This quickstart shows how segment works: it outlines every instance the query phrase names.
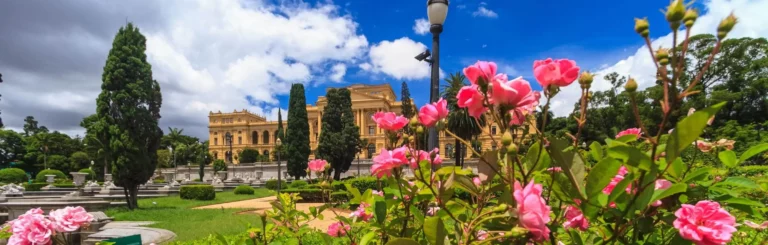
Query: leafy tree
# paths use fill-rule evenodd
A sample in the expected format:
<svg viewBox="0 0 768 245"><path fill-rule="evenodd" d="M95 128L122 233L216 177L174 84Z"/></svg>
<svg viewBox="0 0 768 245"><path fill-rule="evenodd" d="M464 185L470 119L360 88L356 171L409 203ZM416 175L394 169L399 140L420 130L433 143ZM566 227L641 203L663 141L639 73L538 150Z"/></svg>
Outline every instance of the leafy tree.
<svg viewBox="0 0 768 245"><path fill-rule="evenodd" d="M106 139L109 147L109 156L114 165L112 172L115 184L123 187L129 209L138 208L137 197L139 185L147 182L152 175L157 165L157 153L163 133L158 125L160 107L162 102L160 87L157 81L153 80L151 66L147 61L146 52L146 39L132 23L128 23L126 27L121 27L114 39L112 48L109 53L102 77L102 91L97 99L97 114L99 119L105 126L98 130L97 134Z"/></svg>
<svg viewBox="0 0 768 245"><path fill-rule="evenodd" d="M346 89L330 89L327 93L328 105L324 108L323 119L323 123L318 145L317 152L318 158L325 159L330 163L334 173L334 179L339 180L341 173L345 172L349 169L358 149L360 140L359 127L354 124L354 114L352 114L350 92Z"/></svg>
<svg viewBox="0 0 768 245"><path fill-rule="evenodd" d="M458 107L456 96L461 88L467 85L465 76L459 72L456 72L445 79L448 85L443 87L442 96L446 101L448 105L449 112L447 126L446 124L447 129L454 133L459 137L467 141L480 134L485 124L485 119L483 115L480 120L476 120L472 117L471 117L466 109ZM463 166L464 160L464 153L462 143L457 138L454 142L454 151L453 153L456 166ZM447 152L444 154L452 154Z"/></svg>
<svg viewBox="0 0 768 245"><path fill-rule="evenodd" d="M289 103L288 121L284 144L286 156L288 172L296 179L306 176L306 171L308 159L311 152L309 141L309 127L306 106L306 102L304 88L303 84L293 84L291 89Z"/></svg>
<svg viewBox="0 0 768 245"><path fill-rule="evenodd" d="M81 169L90 167L90 158L87 153L80 151L72 153L72 154L69 158L70 164L69 169L66 171L76 171Z"/></svg>
<svg viewBox="0 0 768 245"><path fill-rule="evenodd" d="M407 84L404 80L402 83L401 91L402 113L403 116L409 119L416 115L415 108L412 102Z"/></svg>
<svg viewBox="0 0 768 245"><path fill-rule="evenodd" d="M5 168L10 167L11 163L14 162L20 163L23 159L24 154L26 153L25 144L22 135L12 130L0 130L0 168Z"/></svg>
<svg viewBox="0 0 768 245"><path fill-rule="evenodd" d="M164 135L161 140L161 148L167 148L170 146L174 147L174 150L179 144L192 145L190 144L200 143L198 138L186 135L183 134L183 129L169 127L168 134Z"/></svg>
<svg viewBox="0 0 768 245"><path fill-rule="evenodd" d="M157 151L157 159L158 167L161 168L167 168L172 167L171 162L171 155L169 150L165 149L161 149Z"/></svg>
<svg viewBox="0 0 768 245"><path fill-rule="evenodd" d="M239 159L240 163L254 163L258 161L260 155L258 151L254 149L250 148L245 148L239 155Z"/></svg>
<svg viewBox="0 0 768 245"><path fill-rule="evenodd" d="M39 133L44 132L48 132L48 129L44 126L40 126L39 127L37 119L36 121L33 116L27 116L24 121L26 123L23 125L24 135L26 136L30 136Z"/></svg>
<svg viewBox="0 0 768 245"><path fill-rule="evenodd" d="M99 119L98 115L93 114L86 117L81 121L80 126L86 129L86 134L83 140L85 152L93 159L95 163L93 167L99 179L103 179L103 175L108 171L107 167L110 167L108 152L107 139L103 138L103 135L98 134L99 130L104 130L105 124L101 121ZM99 171L96 169L106 169L103 171Z"/></svg>
<svg viewBox="0 0 768 245"><path fill-rule="evenodd" d="M70 167L70 163L69 159L65 156L59 155L50 155L48 156L47 157L47 164L50 169L60 170L61 171L65 173L65 174L70 172L71 168Z"/></svg>

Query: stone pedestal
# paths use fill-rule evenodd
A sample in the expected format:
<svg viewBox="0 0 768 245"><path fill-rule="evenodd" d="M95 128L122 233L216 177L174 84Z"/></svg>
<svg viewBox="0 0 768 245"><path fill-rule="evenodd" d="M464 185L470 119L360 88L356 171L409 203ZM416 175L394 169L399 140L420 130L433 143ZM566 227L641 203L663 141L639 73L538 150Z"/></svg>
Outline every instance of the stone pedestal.
<svg viewBox="0 0 768 245"><path fill-rule="evenodd" d="M40 189L46 191L52 188L54 188L53 184L55 181L55 179L54 179L56 175L45 175L46 177L46 183L48 183L48 185L44 187L43 187Z"/></svg>

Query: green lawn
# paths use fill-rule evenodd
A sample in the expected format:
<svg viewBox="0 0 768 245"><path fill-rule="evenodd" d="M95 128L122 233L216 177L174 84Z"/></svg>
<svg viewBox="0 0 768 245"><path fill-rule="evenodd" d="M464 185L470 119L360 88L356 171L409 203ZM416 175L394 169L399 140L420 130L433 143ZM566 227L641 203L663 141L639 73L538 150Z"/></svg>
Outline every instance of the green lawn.
<svg viewBox="0 0 768 245"><path fill-rule="evenodd" d="M107 215L114 217L116 221L154 221L158 223L150 226L169 230L177 234L176 241L187 241L206 237L210 234L218 233L224 235L235 234L243 232L249 223L255 223L256 215L237 215L242 209L218 209L196 210L190 209L194 207L265 197L273 194L267 189L260 188L252 195L236 195L232 192L222 192L216 193L216 199L208 201L182 200L178 196L144 199L139 200L139 209L132 211L122 208L106 210Z"/></svg>

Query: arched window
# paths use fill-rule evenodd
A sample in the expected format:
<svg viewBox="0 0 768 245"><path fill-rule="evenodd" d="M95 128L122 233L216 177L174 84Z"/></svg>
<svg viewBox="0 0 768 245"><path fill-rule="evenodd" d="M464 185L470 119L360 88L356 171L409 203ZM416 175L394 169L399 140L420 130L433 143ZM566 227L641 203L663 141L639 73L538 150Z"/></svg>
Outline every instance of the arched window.
<svg viewBox="0 0 768 245"><path fill-rule="evenodd" d="M373 155L376 151L376 148L374 144L369 144L367 147L367 158L370 159L371 159Z"/></svg>
<svg viewBox="0 0 768 245"><path fill-rule="evenodd" d="M269 144L270 140L269 142L270 137L269 132L265 130L263 133L262 138L263 136L262 142L265 144Z"/></svg>
<svg viewBox="0 0 768 245"><path fill-rule="evenodd" d="M258 132L254 131L253 131L251 136L252 140L252 144L258 144Z"/></svg>
<svg viewBox="0 0 768 245"><path fill-rule="evenodd" d="M450 143L445 145L445 153L443 154L445 158L450 158L450 156L452 156L454 152L454 148L452 144L451 145Z"/></svg>
<svg viewBox="0 0 768 245"><path fill-rule="evenodd" d="M242 137L240 136L238 136L238 143L239 145L242 144Z"/></svg>
<svg viewBox="0 0 768 245"><path fill-rule="evenodd" d="M218 152L213 152L214 159L218 159Z"/></svg>
<svg viewBox="0 0 768 245"><path fill-rule="evenodd" d="M269 162L270 157L269 152L268 150L264 150L263 153L263 155L267 162L268 160Z"/></svg>

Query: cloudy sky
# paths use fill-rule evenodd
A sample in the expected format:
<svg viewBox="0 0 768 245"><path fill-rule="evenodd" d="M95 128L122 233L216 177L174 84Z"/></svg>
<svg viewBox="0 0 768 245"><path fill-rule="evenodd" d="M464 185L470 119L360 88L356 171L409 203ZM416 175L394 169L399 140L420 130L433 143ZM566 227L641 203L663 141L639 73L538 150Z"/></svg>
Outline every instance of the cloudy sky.
<svg viewBox="0 0 768 245"><path fill-rule="evenodd" d="M78 125L83 117L95 112L95 99L100 91L101 73L115 33L127 22L134 22L147 38L147 52L154 76L161 84L163 95L161 127L178 127L198 137L206 136L208 111L229 111L246 108L275 120L278 108L286 109L290 84L302 82L306 86L308 103L312 103L330 86L337 87L357 83L375 84L390 83L399 95L401 81L407 81L418 106L428 101L429 66L412 58L431 45L424 1L406 0L376 1L361 0L315 1L220 0L116 1L75 0L71 1L0 1L0 72L5 82L0 85L0 109L5 127L20 130L25 116L31 115L39 120L41 125L73 135L85 132ZM532 60L550 57L575 59L582 68L602 74L615 71L638 78L642 87L650 85L653 72L641 40L632 30L634 17L649 17L654 46L670 46L669 30L659 10L667 4L667 0L641 1L565 1L453 0L441 39L441 69L445 72L456 72L478 60L490 60L499 63L500 71L532 80ZM768 9L768 0L703 0L694 4L703 13L694 30L698 33L713 32L719 20L732 11L742 19L731 36L768 37L768 17L761 10ZM553 103L554 111L559 116L568 115L579 91L573 86L562 93ZM608 86L599 78L593 87L599 89Z"/></svg>

